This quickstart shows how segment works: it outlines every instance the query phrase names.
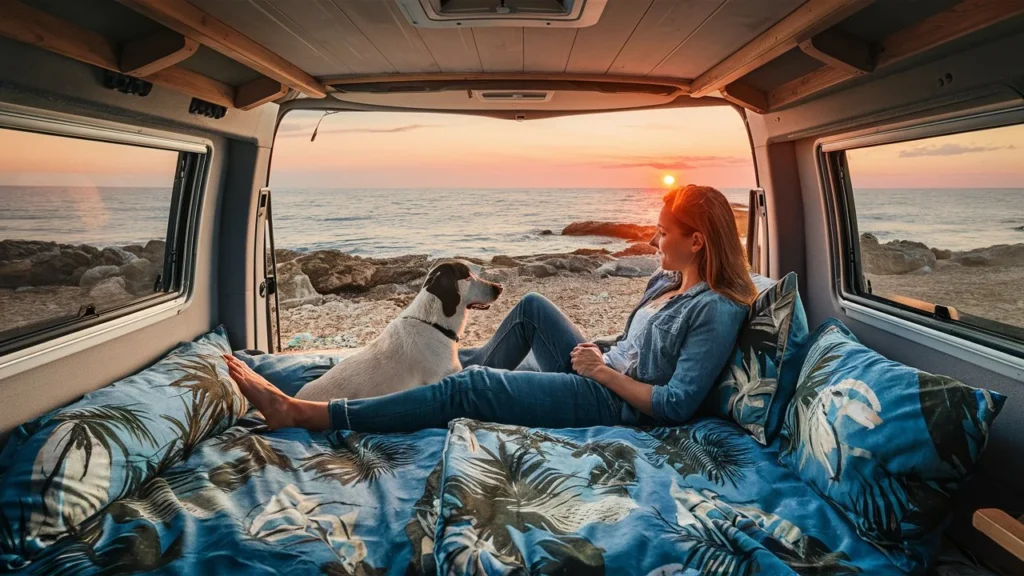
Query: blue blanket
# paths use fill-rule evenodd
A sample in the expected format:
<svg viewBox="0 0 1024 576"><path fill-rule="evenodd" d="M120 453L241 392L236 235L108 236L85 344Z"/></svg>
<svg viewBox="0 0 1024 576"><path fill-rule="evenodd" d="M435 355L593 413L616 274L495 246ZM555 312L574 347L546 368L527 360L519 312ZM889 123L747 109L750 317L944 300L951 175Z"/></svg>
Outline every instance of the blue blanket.
<svg viewBox="0 0 1024 576"><path fill-rule="evenodd" d="M253 412L236 425L204 442L187 458L61 539L21 572L37 574L206 573L371 575L376 574L787 574L900 573L882 553L858 537L854 526L779 461L777 445L765 448L734 424L718 419L704 419L682 427L645 430L619 427L545 431L459 420L446 429L399 435L377 435L342 432L316 434L294 429L270 432Z"/></svg>

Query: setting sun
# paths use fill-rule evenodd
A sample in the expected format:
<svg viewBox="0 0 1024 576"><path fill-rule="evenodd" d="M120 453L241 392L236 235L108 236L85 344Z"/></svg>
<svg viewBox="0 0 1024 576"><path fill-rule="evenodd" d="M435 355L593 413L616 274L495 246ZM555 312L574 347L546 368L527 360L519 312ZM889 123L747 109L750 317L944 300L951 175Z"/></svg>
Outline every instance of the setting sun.
<svg viewBox="0 0 1024 576"><path fill-rule="evenodd" d="M666 174L662 179L663 183L667 186L672 186L675 182L675 178L674 176L670 174Z"/></svg>

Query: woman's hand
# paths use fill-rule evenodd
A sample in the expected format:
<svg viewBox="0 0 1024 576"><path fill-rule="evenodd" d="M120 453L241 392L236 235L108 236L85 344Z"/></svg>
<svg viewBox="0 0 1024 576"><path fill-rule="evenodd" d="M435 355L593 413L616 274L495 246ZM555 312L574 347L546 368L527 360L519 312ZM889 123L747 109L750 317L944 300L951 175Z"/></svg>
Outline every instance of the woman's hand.
<svg viewBox="0 0 1024 576"><path fill-rule="evenodd" d="M578 374L587 378L595 379L600 370L606 368L602 354L598 346L592 343L581 343L574 348L570 355L573 369Z"/></svg>

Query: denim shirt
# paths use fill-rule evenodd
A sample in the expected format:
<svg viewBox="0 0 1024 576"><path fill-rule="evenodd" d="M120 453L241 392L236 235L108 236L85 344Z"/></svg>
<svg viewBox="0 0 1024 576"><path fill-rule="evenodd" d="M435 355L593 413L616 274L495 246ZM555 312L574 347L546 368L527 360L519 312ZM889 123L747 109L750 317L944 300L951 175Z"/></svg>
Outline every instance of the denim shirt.
<svg viewBox="0 0 1024 576"><path fill-rule="evenodd" d="M700 405L728 360L748 311L745 307L712 290L703 281L683 293L670 299L651 319L638 340L640 353L636 366L626 375L636 380L654 385L651 409L657 424L677 425L688 421ZM643 297L628 319L624 334L628 332L636 310L665 293L680 288L682 276L677 272L667 272L659 269L650 279Z"/></svg>

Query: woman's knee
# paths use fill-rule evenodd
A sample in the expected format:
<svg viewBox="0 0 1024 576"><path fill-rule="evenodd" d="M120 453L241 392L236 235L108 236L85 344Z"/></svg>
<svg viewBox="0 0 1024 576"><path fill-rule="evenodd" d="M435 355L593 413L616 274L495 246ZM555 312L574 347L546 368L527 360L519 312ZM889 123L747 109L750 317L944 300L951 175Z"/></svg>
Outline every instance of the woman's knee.
<svg viewBox="0 0 1024 576"><path fill-rule="evenodd" d="M525 315L535 317L547 311L557 310L556 305L539 293L531 292L523 296L517 305L519 306Z"/></svg>

